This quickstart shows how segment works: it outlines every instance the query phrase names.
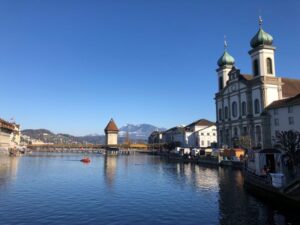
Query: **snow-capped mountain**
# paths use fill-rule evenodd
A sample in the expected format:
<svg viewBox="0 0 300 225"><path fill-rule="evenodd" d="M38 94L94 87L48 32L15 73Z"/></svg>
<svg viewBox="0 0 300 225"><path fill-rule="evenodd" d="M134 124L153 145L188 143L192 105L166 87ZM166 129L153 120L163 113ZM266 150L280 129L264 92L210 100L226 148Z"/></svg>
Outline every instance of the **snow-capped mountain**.
<svg viewBox="0 0 300 225"><path fill-rule="evenodd" d="M155 126L148 124L136 124L138 125L132 124L126 124L126 125L121 127L119 133L120 137L124 137L127 135L127 131L131 139L140 139L144 140L148 139L149 135L154 131L163 131L167 129L163 128L159 128Z"/></svg>

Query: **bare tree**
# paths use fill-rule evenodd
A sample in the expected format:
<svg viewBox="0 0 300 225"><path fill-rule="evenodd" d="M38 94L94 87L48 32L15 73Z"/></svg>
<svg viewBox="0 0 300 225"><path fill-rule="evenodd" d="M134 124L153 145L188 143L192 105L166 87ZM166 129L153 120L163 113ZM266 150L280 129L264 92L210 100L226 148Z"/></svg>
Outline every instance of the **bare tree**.
<svg viewBox="0 0 300 225"><path fill-rule="evenodd" d="M285 131L277 132L275 137L277 145L279 145L281 148L286 154L290 159L293 166L295 167L300 166L300 133L296 131L290 130L289 131Z"/></svg>

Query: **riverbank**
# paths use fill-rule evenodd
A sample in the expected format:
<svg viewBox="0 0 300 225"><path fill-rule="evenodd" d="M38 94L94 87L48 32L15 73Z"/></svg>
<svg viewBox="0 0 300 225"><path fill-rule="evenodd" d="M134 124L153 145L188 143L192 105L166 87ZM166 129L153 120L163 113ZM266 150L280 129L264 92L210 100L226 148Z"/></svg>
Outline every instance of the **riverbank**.
<svg viewBox="0 0 300 225"><path fill-rule="evenodd" d="M231 167L241 169L243 169L244 163L241 161L223 160L219 160L219 157L207 156L199 156L181 155L164 152L152 152L148 154L151 154L158 155L161 157L165 158L170 161L176 162L187 163L193 163L201 165L210 165L218 167L220 166L223 167Z"/></svg>

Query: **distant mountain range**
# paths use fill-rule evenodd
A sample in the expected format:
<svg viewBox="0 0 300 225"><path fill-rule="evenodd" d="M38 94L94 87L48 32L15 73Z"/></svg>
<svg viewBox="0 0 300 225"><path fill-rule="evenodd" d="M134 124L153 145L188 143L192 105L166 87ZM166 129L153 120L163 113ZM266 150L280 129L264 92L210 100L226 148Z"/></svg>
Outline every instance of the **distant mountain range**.
<svg viewBox="0 0 300 225"><path fill-rule="evenodd" d="M60 133L56 134L48 130L44 129L26 129L22 131L22 135L26 135L32 139L40 140L47 143L65 143L63 144L80 143L103 144L105 143L105 135L95 134L88 135L84 136L76 136L65 134ZM131 141L138 142L146 142L150 134L154 131L164 131L164 128L159 128L149 124L143 124L137 125L131 124L127 124L120 128L119 137L119 143L123 143L126 138L128 133Z"/></svg>
<svg viewBox="0 0 300 225"><path fill-rule="evenodd" d="M163 131L167 129L163 128L159 128L155 126L148 124L141 124L137 125L131 124L126 124L126 125L120 128L119 136L121 137L125 137L127 133L128 132L131 139L136 139L141 140L139 139L146 140L147 140L150 135L153 131Z"/></svg>

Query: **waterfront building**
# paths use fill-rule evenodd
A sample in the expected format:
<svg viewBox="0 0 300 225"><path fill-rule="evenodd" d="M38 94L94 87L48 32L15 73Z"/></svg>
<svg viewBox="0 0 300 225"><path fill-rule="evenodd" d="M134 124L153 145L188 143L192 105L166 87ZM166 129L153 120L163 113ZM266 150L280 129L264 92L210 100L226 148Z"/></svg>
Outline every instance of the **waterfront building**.
<svg viewBox="0 0 300 225"><path fill-rule="evenodd" d="M107 125L104 131L105 131L106 139L106 146L114 146L118 144L118 134L119 130L116 124L112 118Z"/></svg>
<svg viewBox="0 0 300 225"><path fill-rule="evenodd" d="M0 147L10 147L11 145L11 137L14 131L15 127L12 123L9 122L2 119L0 119Z"/></svg>
<svg viewBox="0 0 300 225"><path fill-rule="evenodd" d="M182 125L174 127L173 127L163 132L162 137L163 143L165 143L169 144L173 143L182 147L185 146L186 141L185 134L185 127Z"/></svg>
<svg viewBox="0 0 300 225"><path fill-rule="evenodd" d="M152 132L148 138L148 143L151 144L159 144L163 143L163 132L157 131L153 131L155 132Z"/></svg>
<svg viewBox="0 0 300 225"><path fill-rule="evenodd" d="M2 119L0 119L0 147L16 147L20 145L21 134L20 129L20 125L15 123L16 122L9 122Z"/></svg>
<svg viewBox="0 0 300 225"><path fill-rule="evenodd" d="M13 122L12 124L14 127L13 131L10 136L10 142L13 147L15 147L20 146L21 138L21 136L20 125Z"/></svg>
<svg viewBox="0 0 300 225"><path fill-rule="evenodd" d="M187 139L187 146L185 147L200 147L202 148L211 147L212 144L217 142L217 132L216 125L215 123L205 119L200 119L190 124L185 127L185 135Z"/></svg>
<svg viewBox="0 0 300 225"><path fill-rule="evenodd" d="M252 74L243 74L235 66L235 59L227 52L227 45L225 41L225 51L218 61L217 76L218 74L218 91L215 95L216 110L217 118L218 141L219 147L234 147L241 136L245 136L249 137L252 147L261 148L271 147L272 143L271 128L270 121L274 120L273 115L268 114L266 110L269 105L276 101L293 97L300 93L300 80L278 77L276 73L275 54L276 47L273 44L273 37L262 29L262 21L260 17L259 24L259 30L251 40L250 44L251 48L249 52L252 65Z"/></svg>
<svg viewBox="0 0 300 225"><path fill-rule="evenodd" d="M276 144L275 136L276 137L276 132L287 131L291 130L300 132L300 92L299 94L293 97L288 98L275 101L269 105L266 109L270 118L270 125L272 145Z"/></svg>
<svg viewBox="0 0 300 225"><path fill-rule="evenodd" d="M203 147L201 148L210 147L212 144L217 142L217 132L215 123L205 119L200 119L186 126L182 125L171 128L163 132L159 132L155 131L149 136L148 143L155 144L164 143L169 144L173 143L179 147L192 147L190 148L199 147Z"/></svg>

